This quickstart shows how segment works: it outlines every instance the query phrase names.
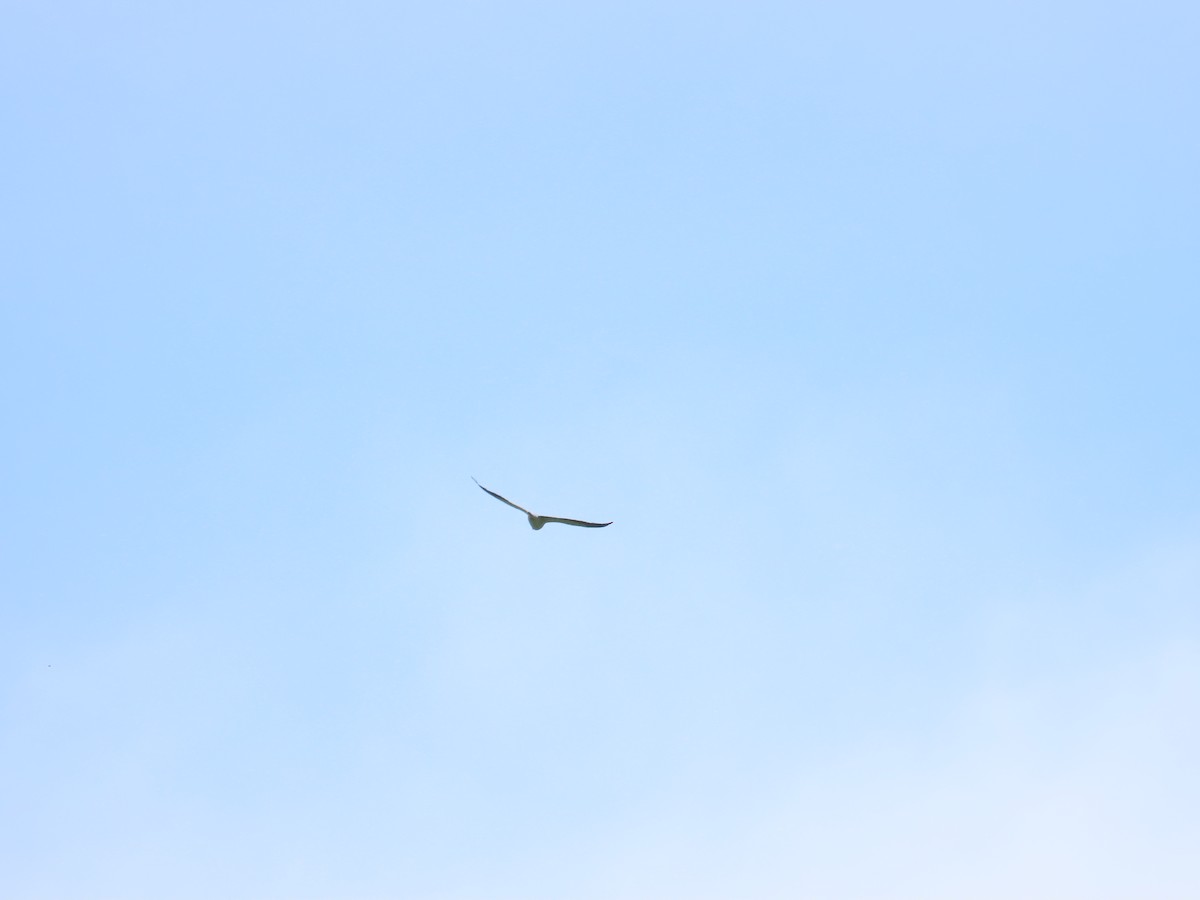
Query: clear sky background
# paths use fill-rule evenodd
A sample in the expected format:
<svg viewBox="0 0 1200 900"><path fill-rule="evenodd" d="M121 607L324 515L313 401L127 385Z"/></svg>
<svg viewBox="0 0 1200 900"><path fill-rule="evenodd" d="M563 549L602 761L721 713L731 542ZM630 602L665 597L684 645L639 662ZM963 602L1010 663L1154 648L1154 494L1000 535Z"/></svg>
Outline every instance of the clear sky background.
<svg viewBox="0 0 1200 900"><path fill-rule="evenodd" d="M8 1L0 20L0 894L13 900L294 900L651 898L1195 898L1200 892L1200 10L1196 3L183 3ZM528 524L474 486L471 476L532 510L616 522L600 531Z"/></svg>

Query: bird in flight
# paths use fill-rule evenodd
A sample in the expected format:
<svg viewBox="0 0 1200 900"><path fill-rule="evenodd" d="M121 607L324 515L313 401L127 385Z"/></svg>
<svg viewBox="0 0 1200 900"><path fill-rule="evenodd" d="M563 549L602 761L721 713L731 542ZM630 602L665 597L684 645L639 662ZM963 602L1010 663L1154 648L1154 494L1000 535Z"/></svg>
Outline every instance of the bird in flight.
<svg viewBox="0 0 1200 900"><path fill-rule="evenodd" d="M599 528L608 526L613 522L596 523L573 519L538 515L529 511L481 485L475 478L471 479L484 491L488 494L506 504L526 514L530 525L535 530L540 530L546 523L558 523L591 528Z"/></svg>

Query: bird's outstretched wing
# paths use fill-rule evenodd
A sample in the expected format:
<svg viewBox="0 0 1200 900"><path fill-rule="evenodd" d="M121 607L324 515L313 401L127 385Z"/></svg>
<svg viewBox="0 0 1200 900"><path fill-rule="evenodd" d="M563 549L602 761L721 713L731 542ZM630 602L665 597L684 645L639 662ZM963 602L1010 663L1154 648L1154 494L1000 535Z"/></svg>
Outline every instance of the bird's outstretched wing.
<svg viewBox="0 0 1200 900"><path fill-rule="evenodd" d="M473 476L472 479L480 488L493 497L510 506L523 512L528 516L535 516L531 512L481 485Z"/></svg>
<svg viewBox="0 0 1200 900"><path fill-rule="evenodd" d="M575 519L546 516L539 516L546 522L553 522L583 527L596 528L606 527L613 522L601 523L594 523Z"/></svg>

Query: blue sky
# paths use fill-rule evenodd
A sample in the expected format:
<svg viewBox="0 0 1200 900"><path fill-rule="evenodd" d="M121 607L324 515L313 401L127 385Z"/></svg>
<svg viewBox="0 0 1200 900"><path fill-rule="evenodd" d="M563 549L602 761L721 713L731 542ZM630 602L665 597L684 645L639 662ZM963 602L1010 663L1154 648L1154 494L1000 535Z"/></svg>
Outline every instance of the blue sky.
<svg viewBox="0 0 1200 900"><path fill-rule="evenodd" d="M784 4L202 4L13 2L0 15L0 283L0 880L5 898L730 898L1193 897L1200 888L1200 414L1199 14L1186 3ZM470 477L539 512L615 521L603 532L550 526L539 532L476 488Z"/></svg>

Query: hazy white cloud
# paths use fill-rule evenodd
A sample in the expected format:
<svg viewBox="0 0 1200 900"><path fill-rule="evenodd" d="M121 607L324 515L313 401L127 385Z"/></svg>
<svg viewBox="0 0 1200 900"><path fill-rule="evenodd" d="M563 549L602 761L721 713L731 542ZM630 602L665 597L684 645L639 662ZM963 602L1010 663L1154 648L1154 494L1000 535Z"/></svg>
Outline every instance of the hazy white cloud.
<svg viewBox="0 0 1200 900"><path fill-rule="evenodd" d="M575 896L637 900L674 896L701 898L947 898L1190 898L1200 887L1200 865L1192 851L1200 842L1200 774L1194 762L1200 755L1200 634L1186 630L1132 643L1123 655L1084 660L1069 657L1058 669L1029 676L997 668L994 678L977 686L947 720L928 732L899 738L883 731L843 755L792 765L783 760L757 771L735 771L727 766L691 772L667 797L658 797L603 833L591 833L554 854L532 853L529 866L507 874L520 887L499 896ZM1112 572L1101 590L1122 592L1125 602L1152 609L1172 604L1178 590L1200 597L1195 541ZM447 894L456 897L498 896L491 888ZM1076 600L1088 601L1097 587L1081 586Z"/></svg>

